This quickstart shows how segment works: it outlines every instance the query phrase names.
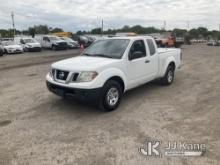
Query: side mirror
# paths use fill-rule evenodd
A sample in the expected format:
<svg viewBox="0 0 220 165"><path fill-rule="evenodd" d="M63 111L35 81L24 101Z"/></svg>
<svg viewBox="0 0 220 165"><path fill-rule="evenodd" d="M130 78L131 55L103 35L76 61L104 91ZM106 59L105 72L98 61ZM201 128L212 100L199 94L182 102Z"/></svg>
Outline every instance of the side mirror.
<svg viewBox="0 0 220 165"><path fill-rule="evenodd" d="M144 56L143 52L139 51L135 51L135 52L129 54L129 60L131 60L143 57Z"/></svg>
<svg viewBox="0 0 220 165"><path fill-rule="evenodd" d="M21 45L22 44L26 44L25 43L23 40L20 40Z"/></svg>

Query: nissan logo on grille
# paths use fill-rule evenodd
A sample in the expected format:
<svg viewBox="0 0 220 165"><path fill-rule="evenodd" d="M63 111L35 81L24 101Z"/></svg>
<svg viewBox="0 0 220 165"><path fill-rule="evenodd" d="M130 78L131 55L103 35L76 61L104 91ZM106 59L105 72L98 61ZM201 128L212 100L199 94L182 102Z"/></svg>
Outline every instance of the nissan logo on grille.
<svg viewBox="0 0 220 165"><path fill-rule="evenodd" d="M60 80L64 80L65 81L66 80L69 73L70 72L65 71L57 70L57 74L56 78Z"/></svg>
<svg viewBox="0 0 220 165"><path fill-rule="evenodd" d="M60 72L58 76L59 76L59 79L63 79L65 76L64 72Z"/></svg>

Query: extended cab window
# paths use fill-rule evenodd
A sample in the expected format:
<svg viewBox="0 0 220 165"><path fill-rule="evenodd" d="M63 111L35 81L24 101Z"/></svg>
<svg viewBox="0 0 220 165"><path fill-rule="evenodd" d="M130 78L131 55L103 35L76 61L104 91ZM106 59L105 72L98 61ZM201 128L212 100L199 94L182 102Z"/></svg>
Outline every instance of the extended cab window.
<svg viewBox="0 0 220 165"><path fill-rule="evenodd" d="M25 43L23 39L20 39L20 43L22 44L26 44Z"/></svg>
<svg viewBox="0 0 220 165"><path fill-rule="evenodd" d="M50 41L48 37L43 37L43 41L48 41L49 42Z"/></svg>
<svg viewBox="0 0 220 165"><path fill-rule="evenodd" d="M130 55L129 59L131 60L144 57L146 56L146 50L145 45L143 40L136 40L138 41L134 41L133 45L131 47L129 57Z"/></svg>
<svg viewBox="0 0 220 165"><path fill-rule="evenodd" d="M154 55L156 53L156 49L152 39L147 39L147 43L149 48L150 54L150 55Z"/></svg>

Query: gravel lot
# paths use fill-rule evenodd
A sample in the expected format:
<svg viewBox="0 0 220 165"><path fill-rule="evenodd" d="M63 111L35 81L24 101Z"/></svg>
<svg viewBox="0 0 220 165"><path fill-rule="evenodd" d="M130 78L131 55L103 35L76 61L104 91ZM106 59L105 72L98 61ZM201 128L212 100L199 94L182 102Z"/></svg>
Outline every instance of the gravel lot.
<svg viewBox="0 0 220 165"><path fill-rule="evenodd" d="M78 54L77 50L53 52L49 51L40 55L39 53L11 56L3 56L0 60L0 164L38 165L43 164L85 165L88 164L100 165L127 164L173 165L182 164L187 165L194 164L199 165L216 164L220 164L220 91L220 47L208 47L204 45L183 46L183 67L177 72L174 83L168 87L164 87L155 82L151 83L130 91L126 93L120 106L116 111L108 113L103 112L94 107L79 104L71 100L64 100L52 94L46 89L45 80L45 76L52 62L60 59L70 57ZM144 146L146 140L162 140L162 148L170 141L182 141L206 144L207 152L201 157L145 157L139 153L138 148Z"/></svg>

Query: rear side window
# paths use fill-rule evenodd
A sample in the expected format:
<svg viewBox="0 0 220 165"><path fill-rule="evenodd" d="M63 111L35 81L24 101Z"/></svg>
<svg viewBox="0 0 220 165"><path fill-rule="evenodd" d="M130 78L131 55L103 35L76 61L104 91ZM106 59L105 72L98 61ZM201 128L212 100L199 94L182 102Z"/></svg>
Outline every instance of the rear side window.
<svg viewBox="0 0 220 165"><path fill-rule="evenodd" d="M149 48L150 54L151 56L155 54L156 53L156 49L153 41L151 40L153 39L147 39L147 43Z"/></svg>

